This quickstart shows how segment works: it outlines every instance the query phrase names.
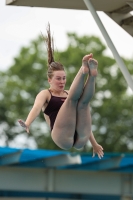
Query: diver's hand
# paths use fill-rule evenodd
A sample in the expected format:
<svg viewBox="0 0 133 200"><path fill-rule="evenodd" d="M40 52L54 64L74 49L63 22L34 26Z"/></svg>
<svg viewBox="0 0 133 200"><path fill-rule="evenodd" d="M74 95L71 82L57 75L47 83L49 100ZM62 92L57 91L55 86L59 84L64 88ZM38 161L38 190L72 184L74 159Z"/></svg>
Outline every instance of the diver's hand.
<svg viewBox="0 0 133 200"><path fill-rule="evenodd" d="M23 120L19 119L18 121L20 125L24 128L25 128L26 132L29 133L29 128L25 123Z"/></svg>
<svg viewBox="0 0 133 200"><path fill-rule="evenodd" d="M100 160L102 158L104 154L103 151L103 147L97 143L97 145L96 143L94 147L93 145L93 156L91 157L95 157L95 154L97 154Z"/></svg>

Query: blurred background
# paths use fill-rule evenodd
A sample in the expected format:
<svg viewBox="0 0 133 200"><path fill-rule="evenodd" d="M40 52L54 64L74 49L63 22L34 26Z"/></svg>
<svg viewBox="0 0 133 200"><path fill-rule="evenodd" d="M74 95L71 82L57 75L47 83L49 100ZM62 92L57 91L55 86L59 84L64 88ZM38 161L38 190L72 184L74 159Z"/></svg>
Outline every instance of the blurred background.
<svg viewBox="0 0 133 200"><path fill-rule="evenodd" d="M53 142L50 135L50 131L44 120L42 112L31 126L31 132L28 136L23 129L19 125L17 121L20 117L25 120L34 102L34 100L38 92L49 87L46 76L47 64L47 56L45 44L41 36L41 32L45 35L48 22L51 24L51 32L54 38L55 44L55 58L61 62L65 67L67 74L67 81L66 90L70 86L75 75L81 65L81 60L84 55L92 52L94 56L99 62L99 74L96 81L96 92L91 102L92 124L92 129L97 140L104 148L105 152L132 152L133 148L133 116L132 91L128 86L101 33L89 11L85 11L54 9L43 8L25 7L5 6L5 0L1 0L0 3L0 128L0 146L16 147L21 148L44 149L59 149ZM120 55L123 59L131 75L133 74L133 40L131 36L123 30L114 22L102 12L98 13L107 31ZM88 144L80 151L88 152L91 148L89 141Z"/></svg>

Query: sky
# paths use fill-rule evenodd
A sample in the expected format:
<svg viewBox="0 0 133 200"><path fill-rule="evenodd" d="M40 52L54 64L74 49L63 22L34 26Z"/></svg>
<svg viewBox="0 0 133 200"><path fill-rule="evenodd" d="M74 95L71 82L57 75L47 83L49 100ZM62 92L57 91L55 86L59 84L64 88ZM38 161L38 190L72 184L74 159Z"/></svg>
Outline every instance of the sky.
<svg viewBox="0 0 133 200"><path fill-rule="evenodd" d="M31 41L41 34L41 32L45 34L46 27L48 22L50 23L51 27L51 31L53 34L55 42L55 46L59 51L65 48L67 44L67 40L66 33L69 32L74 32L79 35L94 35L100 37L103 43L107 46L107 45L98 27L91 14L88 10L84 11L74 10L56 9L42 8L27 7L9 6L5 5L6 0L0 0L0 71L5 70L9 68L13 62L13 58L19 55L20 48L23 46L27 46ZM131 59L133 58L133 38L120 27L112 20L106 15L102 12L97 12L100 18L116 48L120 56ZM112 56L111 50L107 47L109 55Z"/></svg>

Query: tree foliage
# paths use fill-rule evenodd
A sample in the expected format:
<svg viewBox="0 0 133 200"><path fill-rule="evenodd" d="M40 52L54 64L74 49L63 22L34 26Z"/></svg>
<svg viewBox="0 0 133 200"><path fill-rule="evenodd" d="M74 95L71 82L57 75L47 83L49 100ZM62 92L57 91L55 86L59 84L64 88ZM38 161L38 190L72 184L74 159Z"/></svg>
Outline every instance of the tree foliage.
<svg viewBox="0 0 133 200"><path fill-rule="evenodd" d="M96 82L96 89L95 94L91 102L92 125L92 129L97 140L104 148L105 152L127 152L132 151L133 135L132 126L133 128L133 118L132 113L133 109L132 100L132 94L128 94L128 86L123 76L114 59L106 55L106 47L98 37L90 36L83 36L79 37L76 33L68 33L68 45L64 51L55 51L55 59L61 62L65 67L67 74L67 82L66 89L69 88L81 64L82 57L86 54L92 52L94 56L98 61L99 65L98 69L99 73ZM14 59L14 64L5 72L0 72L0 90L1 88L0 97L0 111L1 133L1 139L6 139L6 145L10 145L10 142L14 140L19 135L26 134L22 128L18 124L16 120L20 118L25 119L31 108L34 102L34 100L38 92L49 87L46 74L47 66L47 55L44 42L41 37L39 37L30 43L29 46L21 48L20 52ZM58 149L50 137L50 131L47 126L41 113L40 115L31 126L31 134L27 137L35 139L38 148L53 149ZM130 73L133 74L132 61L128 60L124 60ZM28 142L26 144L28 147Z"/></svg>

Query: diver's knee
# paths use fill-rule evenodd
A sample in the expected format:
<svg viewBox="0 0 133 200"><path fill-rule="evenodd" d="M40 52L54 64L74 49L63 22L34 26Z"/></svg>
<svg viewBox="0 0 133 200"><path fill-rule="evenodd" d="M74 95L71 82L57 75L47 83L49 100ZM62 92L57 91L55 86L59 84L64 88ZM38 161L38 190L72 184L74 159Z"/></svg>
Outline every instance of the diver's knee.
<svg viewBox="0 0 133 200"><path fill-rule="evenodd" d="M60 142L56 142L54 141L57 146L64 150L70 150L72 148L73 144L71 143L66 142L65 144Z"/></svg>
<svg viewBox="0 0 133 200"><path fill-rule="evenodd" d="M63 139L55 137L54 138L53 134L51 135L54 142L57 146L64 150L68 150L72 148L73 144L73 140L71 140L67 138L68 139L62 138Z"/></svg>
<svg viewBox="0 0 133 200"><path fill-rule="evenodd" d="M79 150L83 148L84 148L84 147L86 144L88 140L88 135L87 137L79 138L78 139L73 146L75 149Z"/></svg>

